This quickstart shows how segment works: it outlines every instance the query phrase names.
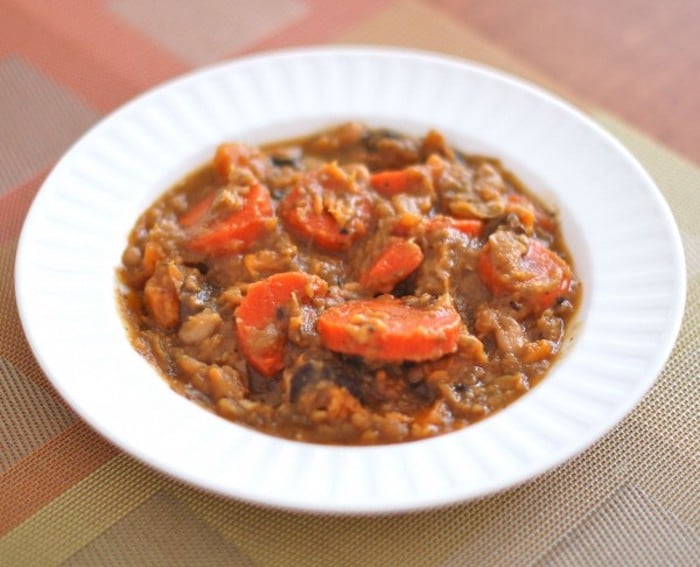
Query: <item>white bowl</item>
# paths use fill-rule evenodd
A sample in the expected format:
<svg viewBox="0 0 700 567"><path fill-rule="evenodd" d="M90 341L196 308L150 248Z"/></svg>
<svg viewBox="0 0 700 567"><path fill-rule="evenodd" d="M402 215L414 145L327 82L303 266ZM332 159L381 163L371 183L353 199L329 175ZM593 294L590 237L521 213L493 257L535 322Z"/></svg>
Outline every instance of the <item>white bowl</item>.
<svg viewBox="0 0 700 567"><path fill-rule="evenodd" d="M169 475L220 494L263 504L312 511L366 513L410 510L468 500L514 486L561 464L603 436L635 406L660 373L679 330L685 295L684 261L679 236L669 209L650 178L627 150L580 112L539 89L500 72L452 58L405 50L361 48L325 48L284 51L244 58L189 74L144 94L101 121L71 148L51 172L33 203L21 235L16 266L17 301L25 333L42 368L65 399L92 427L125 451ZM423 441L378 447L344 447L307 444L279 439L229 422L178 396L129 343L115 303L115 272L129 232L138 215L164 190L210 156L218 142L234 139L254 144L306 133L350 118L419 135L435 127L461 150L495 155L522 180L560 210L565 235L584 287L583 301L566 352L543 382L508 408L464 430Z"/></svg>

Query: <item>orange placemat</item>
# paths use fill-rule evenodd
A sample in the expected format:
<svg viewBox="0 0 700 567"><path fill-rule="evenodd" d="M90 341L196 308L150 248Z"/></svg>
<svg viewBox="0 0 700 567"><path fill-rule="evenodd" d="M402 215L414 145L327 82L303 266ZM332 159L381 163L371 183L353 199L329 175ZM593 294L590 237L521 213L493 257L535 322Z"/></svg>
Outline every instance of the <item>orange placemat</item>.
<svg viewBox="0 0 700 567"><path fill-rule="evenodd" d="M331 8L317 0L260 0L231 19L229 1L207 0L197 4L197 27L185 3L141 2L137 0L79 1L58 13L48 11L42 0L11 0L4 5L0 28L0 274L0 443L0 565L176 564L311 565L360 564L692 564L700 561L700 488L698 394L700 355L700 170L602 111L589 107L591 115L621 139L649 170L669 202L682 232L688 267L687 312L677 345L657 384L632 414L595 446L563 466L523 486L480 501L425 512L378 517L318 516L267 509L217 497L184 485L147 468L102 440L66 407L39 368L23 336L14 301L13 267L20 226L32 199L53 162L97 118L149 86L201 64L245 52L299 43L342 42L404 45L455 54L509 70L558 90L553 84L423 1L362 1Z"/></svg>

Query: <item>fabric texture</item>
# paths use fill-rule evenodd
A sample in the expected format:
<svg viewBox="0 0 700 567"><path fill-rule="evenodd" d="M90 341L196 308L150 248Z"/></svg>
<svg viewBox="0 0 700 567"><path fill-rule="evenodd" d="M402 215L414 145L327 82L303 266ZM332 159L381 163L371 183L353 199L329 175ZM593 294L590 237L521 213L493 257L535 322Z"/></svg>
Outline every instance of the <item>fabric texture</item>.
<svg viewBox="0 0 700 567"><path fill-rule="evenodd" d="M53 163L98 118L145 89L196 66L249 51L305 43L366 43L404 45L454 54L499 67L538 82L577 102L571 95L426 2L411 0L346 3L333 8L311 0L271 0L257 3L257 15L269 24L230 39L237 29L230 21L215 27L223 36L212 38L193 28L182 43L157 20L168 3L82 0L69 10L47 11L42 0L10 0L3 5L0 23L0 275L0 486L0 565L194 564L221 565L561 565L582 564L691 565L700 563L700 421L698 417L700 356L700 169L601 109L586 107L591 116L621 140L651 173L669 204L681 231L687 262L687 307L678 341L659 379L640 405L603 439L574 459L527 484L481 500L423 512L371 517L323 516L276 510L218 497L160 475L107 443L78 418L54 390L27 345L17 313L12 275L21 225L32 200ZM179 1L168 17L188 30L187 4ZM224 14L226 2L212 0L213 11ZM254 26L256 13L247 8L246 17ZM197 3L197 11L206 10L207 0Z"/></svg>

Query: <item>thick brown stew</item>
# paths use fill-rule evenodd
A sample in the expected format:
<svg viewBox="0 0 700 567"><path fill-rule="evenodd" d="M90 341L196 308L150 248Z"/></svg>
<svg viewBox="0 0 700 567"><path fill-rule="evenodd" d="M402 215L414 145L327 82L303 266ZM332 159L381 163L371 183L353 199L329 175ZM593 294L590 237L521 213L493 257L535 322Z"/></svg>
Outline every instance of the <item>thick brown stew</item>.
<svg viewBox="0 0 700 567"><path fill-rule="evenodd" d="M175 390L227 419L285 438L322 443L377 444L415 440L462 428L503 408L538 383L550 368L563 345L567 325L579 302L580 288L554 215L539 203L496 159L457 152L434 130L418 138L352 122L300 139L255 148L236 143L221 144L212 160L164 194L136 221L118 273L124 287L119 299L132 343L160 370Z"/></svg>

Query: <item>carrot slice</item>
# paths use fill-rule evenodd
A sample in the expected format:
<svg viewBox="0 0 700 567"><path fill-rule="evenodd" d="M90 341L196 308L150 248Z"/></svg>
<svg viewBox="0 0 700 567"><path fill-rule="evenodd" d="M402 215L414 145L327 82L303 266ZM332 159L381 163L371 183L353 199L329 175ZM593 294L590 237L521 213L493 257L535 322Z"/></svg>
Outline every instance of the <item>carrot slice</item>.
<svg viewBox="0 0 700 567"><path fill-rule="evenodd" d="M196 228L187 246L192 250L212 255L220 255L245 251L260 237L274 226L275 221L271 196L266 187L261 184L254 184L249 187L241 208L219 219L215 219L210 223L200 223Z"/></svg>
<svg viewBox="0 0 700 567"><path fill-rule="evenodd" d="M392 238L368 270L360 278L361 285L367 289L375 292L388 293L400 282L420 266L424 257L422 250L415 242L399 238Z"/></svg>
<svg viewBox="0 0 700 567"><path fill-rule="evenodd" d="M187 228L193 225L203 218L203 217L208 210L214 200L216 193L214 192L207 195L191 207L180 216L178 220L183 227Z"/></svg>
<svg viewBox="0 0 700 567"><path fill-rule="evenodd" d="M388 170L377 172L371 175L370 180L370 184L376 192L386 197L390 197L402 193L408 193L417 191L422 188L428 188L427 184L430 183L430 178L425 172L418 167L413 166L398 170Z"/></svg>
<svg viewBox="0 0 700 567"><path fill-rule="evenodd" d="M318 322L318 329L323 345L333 351L363 357L367 359L391 362L432 360L456 351L461 325L461 317L454 308L444 306L414 307L397 298L381 297L376 299L351 301L329 309L322 314Z"/></svg>
<svg viewBox="0 0 700 567"><path fill-rule="evenodd" d="M542 310L552 307L560 296L567 292L570 286L572 277L568 264L558 255L538 242L533 240L530 245L526 254L523 258L523 268L536 274L535 278L542 283L543 289L534 298ZM549 289L545 288L549 285Z"/></svg>
<svg viewBox="0 0 700 567"><path fill-rule="evenodd" d="M264 376L270 377L284 368L284 348L286 340L285 328L288 323L287 309L294 296L302 303L308 303L313 297L326 295L328 285L321 277L300 272L286 272L273 275L263 280L254 283L249 286L246 295L235 312L236 327L237 335L242 352L249 363Z"/></svg>
<svg viewBox="0 0 700 567"><path fill-rule="evenodd" d="M280 204L279 209L280 215L289 228L302 237L313 243L329 250L338 251L349 249L354 242L365 234L369 226L372 213L372 204L369 195L353 181L353 179L335 164L329 164L309 174L287 194Z"/></svg>
<svg viewBox="0 0 700 567"><path fill-rule="evenodd" d="M480 236L484 229L484 221L477 219L458 219L444 215L437 215L434 217L427 219L424 224L426 232L443 228L453 228L464 234L474 237Z"/></svg>
<svg viewBox="0 0 700 567"><path fill-rule="evenodd" d="M530 305L533 309L541 311L553 306L558 298L569 290L572 280L571 269L561 257L536 240L530 240L525 252L499 254L498 248L509 244L502 243L496 233L492 236L479 254L478 265L478 272L481 280L492 293L497 296L510 295Z"/></svg>
<svg viewBox="0 0 700 567"><path fill-rule="evenodd" d="M373 188L379 193L385 196L392 196L407 191L409 184L409 180L404 170L388 170L375 173L370 177L370 182Z"/></svg>

